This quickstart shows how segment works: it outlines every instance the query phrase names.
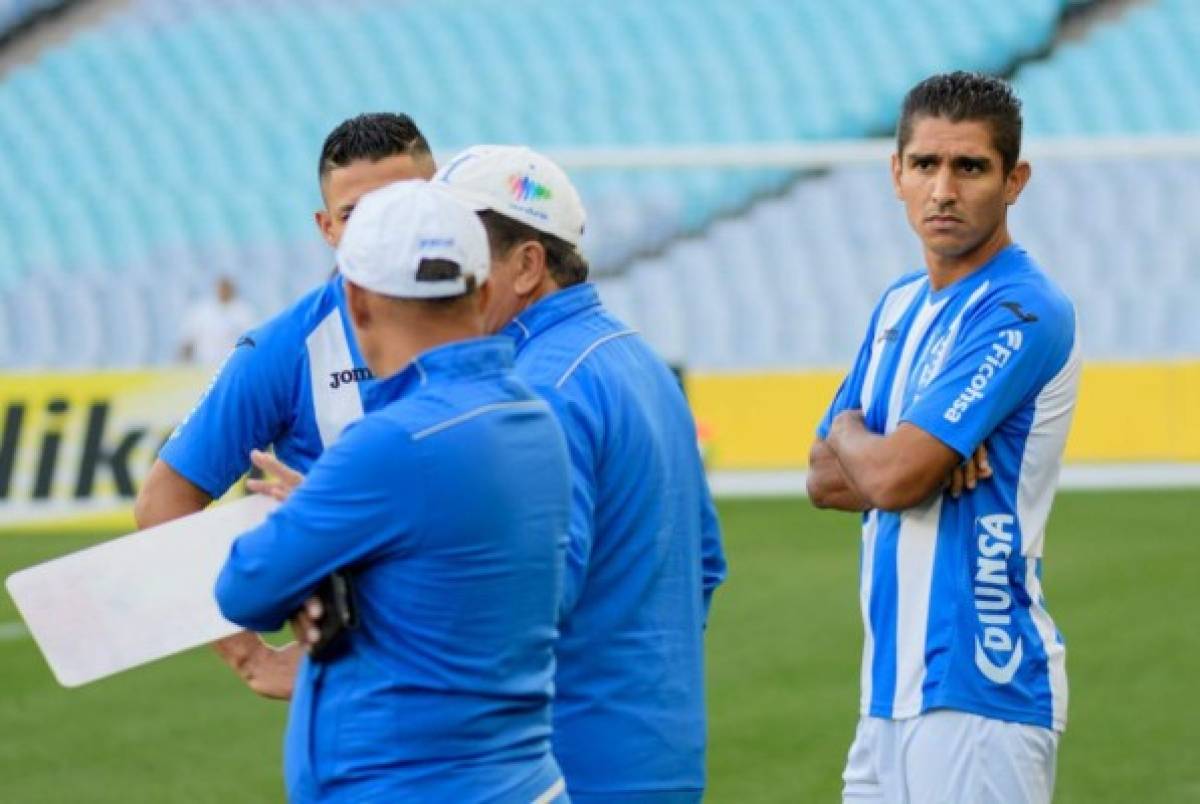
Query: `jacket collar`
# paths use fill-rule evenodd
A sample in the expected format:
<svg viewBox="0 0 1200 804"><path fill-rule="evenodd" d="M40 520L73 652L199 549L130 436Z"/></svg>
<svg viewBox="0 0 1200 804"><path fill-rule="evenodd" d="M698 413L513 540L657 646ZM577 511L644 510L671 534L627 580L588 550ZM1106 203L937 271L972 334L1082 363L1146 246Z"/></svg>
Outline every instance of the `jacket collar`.
<svg viewBox="0 0 1200 804"><path fill-rule="evenodd" d="M600 306L599 296L594 284L584 282L552 293L538 301L514 318L501 332L514 340L518 348L526 342L565 319L592 308Z"/></svg>
<svg viewBox="0 0 1200 804"><path fill-rule="evenodd" d="M506 338L494 336L453 342L423 352L398 373L380 381L381 391L390 399L397 399L410 394L419 388L498 373L513 368L514 348L512 342Z"/></svg>

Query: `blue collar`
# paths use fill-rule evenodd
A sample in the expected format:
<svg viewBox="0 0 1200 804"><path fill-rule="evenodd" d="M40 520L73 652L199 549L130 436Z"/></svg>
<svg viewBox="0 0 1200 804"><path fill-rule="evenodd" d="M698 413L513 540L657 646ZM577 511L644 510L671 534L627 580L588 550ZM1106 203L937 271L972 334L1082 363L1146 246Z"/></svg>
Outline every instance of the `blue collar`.
<svg viewBox="0 0 1200 804"><path fill-rule="evenodd" d="M502 330L503 334L513 339L519 349L528 341L563 320L586 310L597 307L601 304L597 290L593 284L584 282L552 293L538 301L517 316Z"/></svg>
<svg viewBox="0 0 1200 804"><path fill-rule="evenodd" d="M967 291L972 290L980 284L983 279L990 276L998 267L1002 266L1006 269L1015 263L1019 264L1026 256L1026 252L1015 242L1004 247L985 263L971 273L936 291L930 286L928 296L931 301L936 302L944 298L957 295L961 291Z"/></svg>
<svg viewBox="0 0 1200 804"><path fill-rule="evenodd" d="M390 399L394 400L410 394L419 388L472 378L501 373L512 368L514 359L514 346L508 338L494 336L457 341L427 350L419 355L406 367L395 375L380 381L382 392Z"/></svg>

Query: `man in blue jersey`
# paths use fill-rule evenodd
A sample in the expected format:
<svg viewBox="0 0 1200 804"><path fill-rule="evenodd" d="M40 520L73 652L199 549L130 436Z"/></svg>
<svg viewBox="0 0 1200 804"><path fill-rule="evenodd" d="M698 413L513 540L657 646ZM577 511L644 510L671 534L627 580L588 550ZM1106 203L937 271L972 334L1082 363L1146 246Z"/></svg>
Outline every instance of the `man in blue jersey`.
<svg viewBox="0 0 1200 804"><path fill-rule="evenodd" d="M550 752L553 652L570 498L568 457L561 430L550 408L513 371L513 344L503 337L482 337L489 267L487 236L474 213L445 190L423 181L406 181L366 194L356 207L337 252L349 318L383 405L346 429L267 522L237 539L216 584L217 601L227 619L259 631L279 628L332 572L345 572L355 583L358 623L332 657L302 661L291 706L285 749L286 785L292 802L545 802L565 800L563 778Z"/></svg>
<svg viewBox="0 0 1200 804"><path fill-rule="evenodd" d="M139 527L146 528L202 509L228 489L249 468L251 451L273 446L281 461L304 472L346 427L373 407L371 392L374 381L351 334L341 277L335 276L271 320L241 338L197 406L166 443L139 492L134 514ZM315 214L317 226L329 245L336 248L351 211L364 193L400 180L432 177L435 165L427 142L410 117L392 114L367 114L342 122L325 140L317 167L325 208ZM300 653L294 646L276 652L254 634L240 634L215 644L220 654L258 693L286 698ZM258 455L256 462L270 461L269 456Z"/></svg>
<svg viewBox="0 0 1200 804"><path fill-rule="evenodd" d="M931 77L910 90L904 102L892 166L895 189L924 248L925 269L902 278L886 291L872 317L859 355L819 427L812 453L808 490L816 505L863 512L860 602L866 634L862 666L862 715L845 770L845 802L1050 802L1058 740L1066 721L1065 646L1045 607L1040 581L1044 535L1076 396L1080 370L1073 304L1009 236L1005 215L1031 177L1029 164L1020 160L1021 106L1008 85L995 78L961 72ZM985 444L992 478L961 497L943 493L943 479Z"/></svg>
<svg viewBox="0 0 1200 804"><path fill-rule="evenodd" d="M711 595L726 574L719 527L697 446L694 422L677 379L637 333L603 309L579 249L585 213L574 187L554 162L524 147L480 146L460 154L434 177L478 210L488 232L493 258L487 328L507 334L515 342L517 372L550 402L562 423L570 450L573 489L554 707L554 750L575 802L688 802L700 800L705 783L704 629Z"/></svg>

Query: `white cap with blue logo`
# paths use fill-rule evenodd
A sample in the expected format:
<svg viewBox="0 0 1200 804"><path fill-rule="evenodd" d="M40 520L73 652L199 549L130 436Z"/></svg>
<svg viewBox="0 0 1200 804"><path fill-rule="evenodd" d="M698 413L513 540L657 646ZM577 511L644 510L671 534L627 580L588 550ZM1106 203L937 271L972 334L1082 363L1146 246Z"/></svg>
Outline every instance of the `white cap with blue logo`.
<svg viewBox="0 0 1200 804"><path fill-rule="evenodd" d="M461 152L436 173L433 181L448 188L477 211L490 210L557 237L576 247L580 245L585 225L585 211L577 191L563 170L548 158L525 146L478 145Z"/></svg>
<svg viewBox="0 0 1200 804"><path fill-rule="evenodd" d="M366 194L358 201L345 229L336 254L337 266L344 277L365 289L396 298L425 299L459 296L482 284L490 273L490 258L487 236L480 220L472 209L443 188L420 179L394 183Z"/></svg>

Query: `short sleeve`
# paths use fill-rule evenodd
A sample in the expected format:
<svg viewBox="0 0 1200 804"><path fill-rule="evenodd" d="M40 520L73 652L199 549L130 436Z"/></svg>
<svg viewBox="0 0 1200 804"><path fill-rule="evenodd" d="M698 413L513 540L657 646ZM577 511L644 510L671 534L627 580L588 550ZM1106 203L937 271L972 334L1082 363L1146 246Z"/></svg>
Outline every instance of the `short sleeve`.
<svg viewBox="0 0 1200 804"><path fill-rule="evenodd" d="M923 389L901 416L901 421L907 421L941 440L965 459L1014 412L1033 398L1067 362L1074 342L1074 312L1054 299L1022 299L1020 303L1002 300L986 301L965 323L940 372L930 385Z"/></svg>
<svg viewBox="0 0 1200 804"><path fill-rule="evenodd" d="M843 380L830 405L817 428L817 436L822 439L827 438L834 418L843 411L861 407L861 396L870 360L878 314L878 310L873 314L863 341L850 371Z"/></svg>
<svg viewBox="0 0 1200 804"><path fill-rule="evenodd" d="M219 498L249 467L250 451L270 446L285 430L292 419L296 361L301 347L288 348L287 338L264 336L256 330L242 338L218 371L212 383L192 412L176 429L161 450L159 457L181 475L213 498Z"/></svg>

